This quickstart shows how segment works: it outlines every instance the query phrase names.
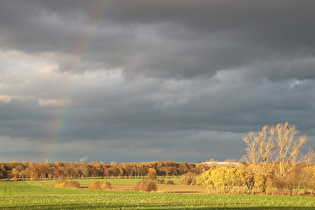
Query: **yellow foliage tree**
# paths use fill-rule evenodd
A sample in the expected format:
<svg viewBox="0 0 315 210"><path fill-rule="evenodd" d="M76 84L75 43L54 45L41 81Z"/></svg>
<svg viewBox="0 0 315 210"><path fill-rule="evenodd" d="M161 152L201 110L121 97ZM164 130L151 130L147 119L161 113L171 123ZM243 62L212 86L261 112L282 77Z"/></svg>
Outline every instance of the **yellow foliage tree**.
<svg viewBox="0 0 315 210"><path fill-rule="evenodd" d="M207 186L207 187L210 192L223 193L229 192L230 190L236 186L240 186L242 181L241 173L238 169L230 167L216 167L214 168L209 169L211 170L206 171L198 177L198 183L202 182L201 183Z"/></svg>

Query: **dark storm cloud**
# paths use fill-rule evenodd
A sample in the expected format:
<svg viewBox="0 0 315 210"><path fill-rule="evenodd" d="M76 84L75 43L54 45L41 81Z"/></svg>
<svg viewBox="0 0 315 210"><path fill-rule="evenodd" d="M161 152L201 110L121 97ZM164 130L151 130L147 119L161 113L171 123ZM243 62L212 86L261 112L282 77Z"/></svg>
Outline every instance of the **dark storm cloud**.
<svg viewBox="0 0 315 210"><path fill-rule="evenodd" d="M93 50L87 51L85 57L87 66L82 67L87 70L96 65L106 66L110 68L122 67L128 75L142 74L155 77L164 77L189 78L201 75L214 76L220 69L233 69L258 62L271 62L276 56L285 59L292 59L298 56L304 58L305 56L314 57L315 44L313 39L315 32L313 25L315 3L311 1L221 1L151 1L135 0L130 3L119 1L26 1L3 1L0 9L1 35L1 44L8 49L15 49L36 52L50 51L55 52L61 52L80 57L76 52L78 43L84 41L82 37L86 36L93 40L91 44ZM99 20L92 19L97 11L97 6L104 6L104 12ZM305 75L314 78L314 72L300 64ZM62 70L69 70L70 64L61 64ZM96 25L96 30L89 31ZM297 76L289 73L288 76ZM286 76L287 72L280 74Z"/></svg>
<svg viewBox="0 0 315 210"><path fill-rule="evenodd" d="M315 63L315 57L306 55L307 56L301 57L300 56L294 57L282 58L274 59L268 62L262 63L258 63L251 65L253 66L248 67L250 71L248 75L252 77L262 78L266 78L272 81L283 80L295 79L300 80L315 80L315 68L314 70Z"/></svg>
<svg viewBox="0 0 315 210"><path fill-rule="evenodd" d="M300 82L296 81L288 81L277 84L270 82L257 83L241 81L231 75L233 82L228 79L210 87L206 84L212 83L211 79L195 80L183 82L162 82L158 80L153 80L149 83L138 81L129 82L121 87L120 83L111 86L110 92L104 92L106 86L91 86L83 84L77 86L75 95L70 98L72 105L56 119L54 115L60 112L60 108L52 106L40 106L35 99L25 101L15 100L9 103L4 103L0 106L3 122L1 127L4 128L2 134L18 137L26 136L30 138L39 139L46 135L57 135L64 141L73 141L79 139L92 139L96 140L109 139L137 139L137 137L151 139L160 138L161 134L176 131L214 131L243 133L253 129L257 130L266 124L274 124L287 121L293 122L304 131L310 130L314 124L314 97L311 97L315 86L313 82L307 81ZM60 130L51 131L51 125L62 126ZM228 85L232 86L226 89Z"/></svg>
<svg viewBox="0 0 315 210"><path fill-rule="evenodd" d="M23 101L14 99L9 103L4 103L0 102L1 121L0 122L0 131L1 135L6 136L17 138L28 138L36 140L42 140L48 134L48 130L54 128L49 124L52 124L53 114L48 108L40 107L37 100L31 100Z"/></svg>
<svg viewBox="0 0 315 210"><path fill-rule="evenodd" d="M30 144L41 143L43 148L58 139L60 158L70 161L93 154L96 160L104 159L116 161L143 161L156 160L162 157L175 160L194 161L209 159L241 158L244 147L241 137L251 130L256 131L266 124L271 125L286 121L297 126L301 133L310 136L309 146L314 147L315 103L314 91L315 87L315 54L314 1L278 0L257 1L247 0L211 0L207 1L179 0L133 0L129 1L117 0L110 1L94 0L45 1L39 0L5 0L0 2L0 134L5 146L15 155L24 153L15 147L18 140L28 151L33 149ZM25 151L25 157L36 158Z"/></svg>

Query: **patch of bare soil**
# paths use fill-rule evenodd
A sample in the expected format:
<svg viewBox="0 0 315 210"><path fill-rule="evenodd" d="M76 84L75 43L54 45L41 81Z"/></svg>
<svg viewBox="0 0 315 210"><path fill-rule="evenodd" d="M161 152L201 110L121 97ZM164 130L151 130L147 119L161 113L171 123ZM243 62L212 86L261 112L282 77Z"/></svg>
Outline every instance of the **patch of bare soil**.
<svg viewBox="0 0 315 210"><path fill-rule="evenodd" d="M158 188L157 192L166 193L181 193L200 194L207 194L208 192L206 187L205 186L187 185L166 185L158 184ZM111 190L122 191L133 191L133 186L135 185L112 185L111 188L112 186Z"/></svg>
<svg viewBox="0 0 315 210"><path fill-rule="evenodd" d="M207 194L208 192L206 187L205 186L189 185L158 185L158 192L171 193L181 193L198 194Z"/></svg>
<svg viewBox="0 0 315 210"><path fill-rule="evenodd" d="M176 193L203 194L207 194L208 192L206 187L205 186L189 185L168 185L158 184L158 188L157 192L162 193ZM134 185L111 185L111 189L109 190L120 191L133 191L133 189ZM88 186L90 185L81 185L80 188L83 189L88 189Z"/></svg>

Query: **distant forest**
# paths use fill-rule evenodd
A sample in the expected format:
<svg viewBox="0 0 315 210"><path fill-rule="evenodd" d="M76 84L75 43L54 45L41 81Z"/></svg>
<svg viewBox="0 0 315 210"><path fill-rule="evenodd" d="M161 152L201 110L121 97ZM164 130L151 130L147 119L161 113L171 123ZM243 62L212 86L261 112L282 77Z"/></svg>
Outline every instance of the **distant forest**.
<svg viewBox="0 0 315 210"><path fill-rule="evenodd" d="M0 179L8 179L23 180L30 179L28 180L43 179L73 179L85 177L109 177L116 176L114 177L125 176L133 177L146 176L148 173L149 169L155 169L157 176L178 176L190 172L197 174L199 174L210 168L210 167L204 164L197 163L197 164L192 163L168 161L157 161L159 162L117 163L112 162L108 164L101 162L86 163L86 162L77 163L65 162L50 162L46 163L24 162L16 162L0 163Z"/></svg>

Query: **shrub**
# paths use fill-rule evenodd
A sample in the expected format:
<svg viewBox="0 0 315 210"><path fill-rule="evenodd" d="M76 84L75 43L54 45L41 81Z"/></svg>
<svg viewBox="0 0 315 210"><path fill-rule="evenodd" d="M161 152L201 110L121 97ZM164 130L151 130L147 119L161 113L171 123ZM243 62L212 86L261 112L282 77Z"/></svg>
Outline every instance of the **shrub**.
<svg viewBox="0 0 315 210"><path fill-rule="evenodd" d="M155 182L151 181L148 181L144 180L139 182L133 187L134 191L138 191L147 192L156 191L157 189L157 185Z"/></svg>
<svg viewBox="0 0 315 210"><path fill-rule="evenodd" d="M80 188L80 183L76 181L70 181L68 185L69 188Z"/></svg>
<svg viewBox="0 0 315 210"><path fill-rule="evenodd" d="M62 179L58 179L54 185L54 187L67 187L69 184L67 180Z"/></svg>
<svg viewBox="0 0 315 210"><path fill-rule="evenodd" d="M157 174L156 175L156 170L152 168L150 168L148 174L147 173L148 179L152 180L156 180Z"/></svg>
<svg viewBox="0 0 315 210"><path fill-rule="evenodd" d="M145 190L144 191L146 192L157 191L157 184L155 182L151 181L149 181L145 186Z"/></svg>
<svg viewBox="0 0 315 210"><path fill-rule="evenodd" d="M173 180L168 180L167 183L167 185L174 185L175 184Z"/></svg>
<svg viewBox="0 0 315 210"><path fill-rule="evenodd" d="M203 185L203 179L201 175L197 175L199 176L196 176L196 185Z"/></svg>
<svg viewBox="0 0 315 210"><path fill-rule="evenodd" d="M106 181L103 186L105 190L106 189L111 189L111 182L107 181Z"/></svg>
<svg viewBox="0 0 315 210"><path fill-rule="evenodd" d="M157 181L158 184L165 184L165 180L163 179L160 180L159 178Z"/></svg>
<svg viewBox="0 0 315 210"><path fill-rule="evenodd" d="M148 181L143 180L139 182L135 185L134 184L133 190L136 191L143 191L144 187L147 182Z"/></svg>
<svg viewBox="0 0 315 210"><path fill-rule="evenodd" d="M189 172L187 173L182 175L181 178L181 184L186 185L195 185L196 183L196 174L192 173L193 172Z"/></svg>
<svg viewBox="0 0 315 210"><path fill-rule="evenodd" d="M139 182L135 185L133 187L133 191L137 191L136 192L140 191L140 186L143 184L141 183L145 181L140 181L142 182Z"/></svg>
<svg viewBox="0 0 315 210"><path fill-rule="evenodd" d="M96 182L90 185L89 186L88 188L92 190L101 190L110 189L111 187L111 183L109 181L105 182L100 181L96 181Z"/></svg>
<svg viewBox="0 0 315 210"><path fill-rule="evenodd" d="M93 184L89 185L89 187L88 188L92 190L101 190L101 186L103 182L99 181L94 182Z"/></svg>

